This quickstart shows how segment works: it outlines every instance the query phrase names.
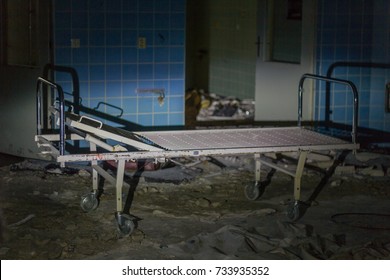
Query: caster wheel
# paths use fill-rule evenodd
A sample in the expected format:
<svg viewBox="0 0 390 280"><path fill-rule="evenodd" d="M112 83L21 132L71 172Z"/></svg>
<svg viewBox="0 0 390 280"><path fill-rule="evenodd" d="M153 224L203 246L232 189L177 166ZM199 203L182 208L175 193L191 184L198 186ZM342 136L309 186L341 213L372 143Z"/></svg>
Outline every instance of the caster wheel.
<svg viewBox="0 0 390 280"><path fill-rule="evenodd" d="M127 236L131 235L134 230L136 226L133 220L129 215L125 214L117 214L115 215L117 223L117 228L119 232L122 236Z"/></svg>
<svg viewBox="0 0 390 280"><path fill-rule="evenodd" d="M81 197L80 205L83 211L85 212L89 212L94 210L98 207L99 203L95 193L90 193Z"/></svg>
<svg viewBox="0 0 390 280"><path fill-rule="evenodd" d="M301 201L295 201L288 206L287 211L287 217L293 221L297 221L301 218L303 217L303 216L306 212L309 206L309 205Z"/></svg>
<svg viewBox="0 0 390 280"><path fill-rule="evenodd" d="M252 201L256 200L261 197L265 190L265 187L259 182L253 182L255 183L248 184L245 188L245 195L247 199Z"/></svg>

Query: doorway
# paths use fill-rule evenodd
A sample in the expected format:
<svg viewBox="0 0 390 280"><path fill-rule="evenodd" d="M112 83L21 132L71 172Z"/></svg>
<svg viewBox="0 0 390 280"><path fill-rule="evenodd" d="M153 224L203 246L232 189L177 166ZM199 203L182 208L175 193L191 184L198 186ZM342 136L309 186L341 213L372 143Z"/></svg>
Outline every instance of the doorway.
<svg viewBox="0 0 390 280"><path fill-rule="evenodd" d="M258 0L257 47L255 94L255 102L256 106L255 121L289 121L297 119L298 109L298 83L301 76L305 73L312 73L314 68L315 29L316 1L308 0ZM304 93L303 120L312 120L313 109L312 102L312 83L308 81L305 85Z"/></svg>

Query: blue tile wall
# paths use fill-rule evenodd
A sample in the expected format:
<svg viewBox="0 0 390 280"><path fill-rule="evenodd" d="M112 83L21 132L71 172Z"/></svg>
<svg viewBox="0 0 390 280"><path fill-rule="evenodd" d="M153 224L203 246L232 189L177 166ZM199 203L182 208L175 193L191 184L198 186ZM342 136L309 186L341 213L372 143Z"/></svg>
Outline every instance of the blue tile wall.
<svg viewBox="0 0 390 280"><path fill-rule="evenodd" d="M390 22L387 15L390 8L390 1L362 0L347 0L343 1L333 0L319 0L318 5L318 15L316 69L317 74L326 75L329 66L333 63L339 61L389 63L390 63L390 42L389 38ZM333 77L352 81L357 87L359 94L359 126L389 131L390 125L390 114L386 112L384 104L385 98L385 84L390 81L390 70L358 67L337 67L333 73ZM331 103L332 114L329 118L333 121L348 124L352 123L352 93L348 88L341 86L332 86ZM316 87L315 110L315 118L322 121L325 117L325 83L317 83Z"/></svg>
<svg viewBox="0 0 390 280"><path fill-rule="evenodd" d="M123 118L141 125L156 126L184 125L185 61L185 38L186 0L54 0L54 33L55 43L54 60L57 65L70 66L77 70L80 80L80 93L83 105L94 108L101 102L108 103L123 109ZM166 99L162 107L158 102L156 93L136 93L138 88L161 88L165 90ZM66 74L57 73L54 78L68 92L72 92L71 80ZM119 109L101 104L98 109L110 114L117 115ZM146 39L146 48L138 48L138 40L141 36ZM70 39L80 39L80 47L72 48Z"/></svg>

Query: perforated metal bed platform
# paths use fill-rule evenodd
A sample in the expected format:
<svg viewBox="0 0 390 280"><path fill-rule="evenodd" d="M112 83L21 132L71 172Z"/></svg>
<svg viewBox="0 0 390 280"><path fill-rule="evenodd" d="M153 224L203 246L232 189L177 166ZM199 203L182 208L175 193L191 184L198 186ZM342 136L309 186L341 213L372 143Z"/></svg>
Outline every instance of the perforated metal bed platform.
<svg viewBox="0 0 390 280"><path fill-rule="evenodd" d="M332 137L299 127L286 127L284 128L262 128L240 129L201 130L189 131L150 132L137 132L134 133L167 150L175 151L180 150L220 149L248 148L285 147L298 147L323 146L325 149L334 148L334 145L349 145L350 143L337 138Z"/></svg>

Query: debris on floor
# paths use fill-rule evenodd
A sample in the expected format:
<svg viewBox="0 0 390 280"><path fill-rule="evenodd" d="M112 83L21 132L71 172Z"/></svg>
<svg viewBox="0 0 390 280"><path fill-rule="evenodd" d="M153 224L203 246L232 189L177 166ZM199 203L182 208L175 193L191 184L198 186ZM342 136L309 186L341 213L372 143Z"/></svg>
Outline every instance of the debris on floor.
<svg viewBox="0 0 390 280"><path fill-rule="evenodd" d="M186 92L186 125L192 126L195 120L198 121L221 120L254 120L254 115L255 107L253 99L241 99L234 97L224 96L213 93L209 93L203 90L192 89Z"/></svg>
<svg viewBox="0 0 390 280"><path fill-rule="evenodd" d="M266 259L290 259L288 260L309 259L386 259L390 257L390 242L384 244L380 244L373 242L369 242L360 247L346 247L345 235L330 234L322 236L314 232L313 226L298 223L284 222L276 221L274 227L277 230L270 235L269 228L262 227L247 229L241 227L230 225L225 226L212 233L202 233L182 242L164 247L165 251L177 256L183 255L191 255L195 259L251 259L255 258Z"/></svg>
<svg viewBox="0 0 390 280"><path fill-rule="evenodd" d="M27 160L0 167L0 203L4 219L4 237L0 247L0 259L390 259L390 220L386 216L390 211L389 203L390 193L389 159L386 155L371 153L349 154L344 163L333 176L301 220L292 223L286 216L286 208L293 196L293 180L286 174L276 172L261 198L255 201L247 201L243 189L254 180L254 162L252 157L217 157L196 162L177 161L174 167L145 171L141 174L130 213L139 218L138 226L130 237L122 237L117 230L114 217L116 200L114 187L105 181L99 207L94 211L85 214L80 208L80 198L91 191L91 174L89 166L68 166L69 172L57 172L59 167L55 164L43 161ZM308 198L320 180L319 174L312 170L305 172L302 184L302 197ZM333 153L316 154L309 154L310 165L331 166ZM285 167L293 164L294 154L287 154L288 160L279 162ZM361 226L363 219L355 213L367 213L365 227ZM270 170L264 166L262 173L263 180ZM135 175L130 171L126 171L128 177Z"/></svg>

